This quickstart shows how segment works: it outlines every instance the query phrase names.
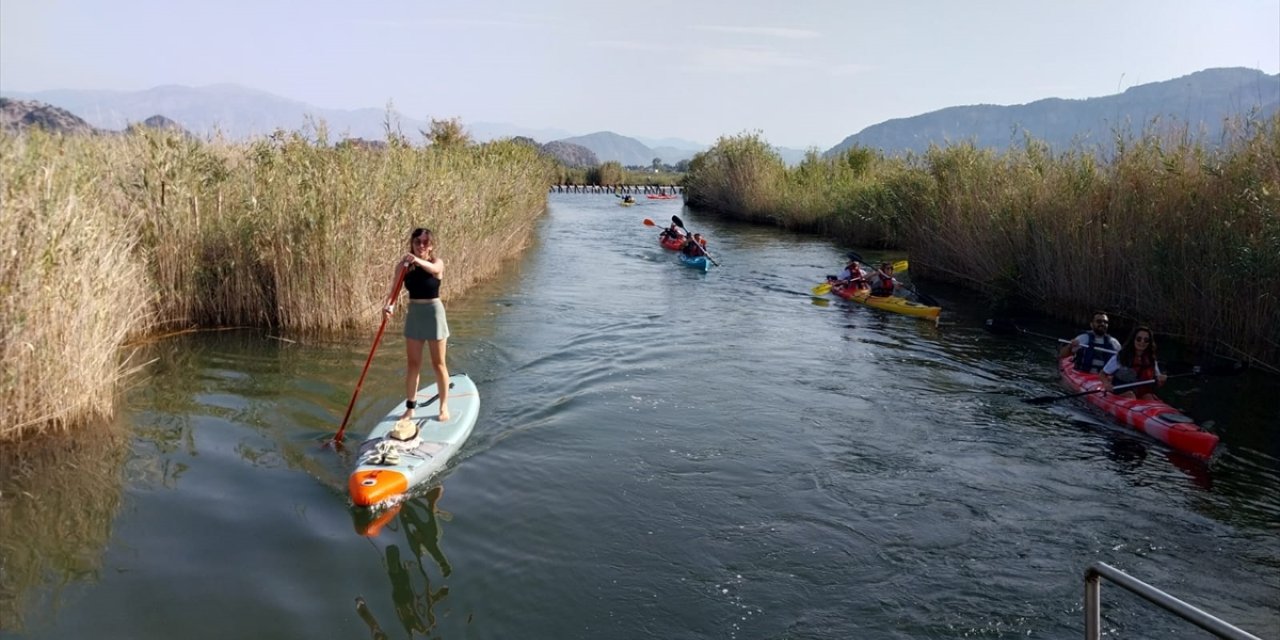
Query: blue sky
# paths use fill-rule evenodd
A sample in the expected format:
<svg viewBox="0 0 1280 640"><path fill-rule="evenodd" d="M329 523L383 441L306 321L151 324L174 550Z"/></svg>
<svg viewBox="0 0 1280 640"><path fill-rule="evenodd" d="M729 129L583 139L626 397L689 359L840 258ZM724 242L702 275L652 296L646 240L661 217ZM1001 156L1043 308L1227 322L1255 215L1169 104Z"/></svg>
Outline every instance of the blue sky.
<svg viewBox="0 0 1280 640"><path fill-rule="evenodd" d="M1111 94L1137 84L1170 79L1209 67L1242 66L1280 74L1280 0L992 0L986 1L694 0L609 3L571 0L543 2L385 1L381 2L161 1L1 0L0 5L0 90L95 89L139 90L163 84L201 85L231 82L329 108L384 107L389 101L408 116L561 128L580 134L605 129L632 136L678 137L708 144L721 135L760 130L771 143L792 147L830 147L851 133L885 120L963 104L1020 104L1047 97L1081 98Z"/></svg>

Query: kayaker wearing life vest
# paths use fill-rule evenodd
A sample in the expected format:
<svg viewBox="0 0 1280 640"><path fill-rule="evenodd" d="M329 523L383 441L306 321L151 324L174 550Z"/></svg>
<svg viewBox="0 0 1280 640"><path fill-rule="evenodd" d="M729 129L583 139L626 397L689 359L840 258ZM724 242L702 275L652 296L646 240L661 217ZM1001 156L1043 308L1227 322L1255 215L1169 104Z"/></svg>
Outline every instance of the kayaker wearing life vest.
<svg viewBox="0 0 1280 640"><path fill-rule="evenodd" d="M693 258L706 255L705 247L706 241L700 234L694 234L694 241L686 242L681 250L684 255L688 257Z"/></svg>
<svg viewBox="0 0 1280 640"><path fill-rule="evenodd" d="M1109 322L1108 315L1102 311L1094 311L1089 331L1079 335L1060 350L1059 358L1075 355L1074 364L1077 371L1096 373L1102 370L1109 358L1120 351L1121 346L1118 340L1108 334Z"/></svg>
<svg viewBox="0 0 1280 640"><path fill-rule="evenodd" d="M871 290L870 295L878 297L887 297L893 295L895 281L893 277L893 268L892 263L884 262L879 268L872 273L869 279L869 283Z"/></svg>
<svg viewBox="0 0 1280 640"><path fill-rule="evenodd" d="M827 276L828 282L833 286L837 286L842 288L863 289L869 286L860 264L861 263L850 254L846 265L837 276Z"/></svg>
<svg viewBox="0 0 1280 640"><path fill-rule="evenodd" d="M665 237L674 238L678 239L683 238L684 235L680 228L673 222L669 227L663 230L660 234Z"/></svg>
<svg viewBox="0 0 1280 640"><path fill-rule="evenodd" d="M1148 327L1140 326L1134 330L1126 344L1107 362L1102 371L1102 383L1107 392L1111 394L1113 386L1148 380L1156 380L1155 384L1131 388L1117 395L1130 398L1153 398L1155 387L1164 385L1167 376L1161 373L1156 357L1157 353L1152 331Z"/></svg>

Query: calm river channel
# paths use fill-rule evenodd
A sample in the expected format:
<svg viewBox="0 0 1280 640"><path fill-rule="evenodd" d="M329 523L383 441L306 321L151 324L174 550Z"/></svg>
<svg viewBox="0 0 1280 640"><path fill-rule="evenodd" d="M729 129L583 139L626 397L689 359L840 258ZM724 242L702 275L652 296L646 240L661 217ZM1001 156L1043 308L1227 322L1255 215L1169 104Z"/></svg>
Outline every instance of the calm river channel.
<svg viewBox="0 0 1280 640"><path fill-rule="evenodd" d="M496 280L449 304L451 369L473 376L483 398L480 420L461 453L435 483L379 522L349 505L344 486L352 458L317 444L337 429L380 318L371 309L368 334L342 340L282 341L257 331L202 333L161 341L126 396L121 419L131 435L105 475L119 485L30 497L52 508L28 509L0 528L10 547L44 526L21 518L61 519L85 534L31 545L35 571L7 596L22 614L0 628L4 638L994 638L1077 638L1083 635L1083 571L1102 560L1263 638L1280 638L1280 384L1260 376L1172 380L1161 396L1223 433L1224 451L1208 466L1119 429L1081 403L1029 406L1020 399L1059 391L1051 341L984 333L985 304L958 289L922 283L946 308L940 325L810 295L809 288L839 268L844 249L815 237L709 219L667 200L623 208L610 195L552 195L535 244ZM390 326L360 395L350 430L356 439L401 400L404 360L399 315ZM1117 637L1200 638L1205 634L1111 585L1103 590L1104 626ZM665 225L673 213L707 236L720 266L705 274L681 266L642 219ZM1039 322L1029 328L1068 337L1083 327Z"/></svg>

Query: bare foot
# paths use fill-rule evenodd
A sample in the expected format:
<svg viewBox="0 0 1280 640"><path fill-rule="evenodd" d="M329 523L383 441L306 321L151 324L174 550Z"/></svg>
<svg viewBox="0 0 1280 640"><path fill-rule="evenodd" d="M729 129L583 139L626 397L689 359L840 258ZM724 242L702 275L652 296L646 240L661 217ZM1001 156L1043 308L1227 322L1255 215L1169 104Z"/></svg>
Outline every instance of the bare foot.
<svg viewBox="0 0 1280 640"><path fill-rule="evenodd" d="M449 421L450 417L447 407L441 406L440 411L438 415L438 422L445 422Z"/></svg>
<svg viewBox="0 0 1280 640"><path fill-rule="evenodd" d="M411 420L413 417L413 409L406 409L404 413L400 416L399 420Z"/></svg>

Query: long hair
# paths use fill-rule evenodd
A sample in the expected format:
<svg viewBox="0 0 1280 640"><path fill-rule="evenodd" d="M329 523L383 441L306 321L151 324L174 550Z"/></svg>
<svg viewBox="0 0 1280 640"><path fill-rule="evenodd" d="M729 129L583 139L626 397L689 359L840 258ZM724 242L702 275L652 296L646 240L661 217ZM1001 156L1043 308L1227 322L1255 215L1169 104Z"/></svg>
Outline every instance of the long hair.
<svg viewBox="0 0 1280 640"><path fill-rule="evenodd" d="M1117 356L1118 362L1125 367L1134 368L1136 352L1134 345L1135 338L1141 333L1145 333L1149 339L1148 346L1145 352L1146 356L1150 363L1154 363L1157 354L1156 345L1154 338L1154 334L1150 328L1144 325L1139 325L1133 329Z"/></svg>

